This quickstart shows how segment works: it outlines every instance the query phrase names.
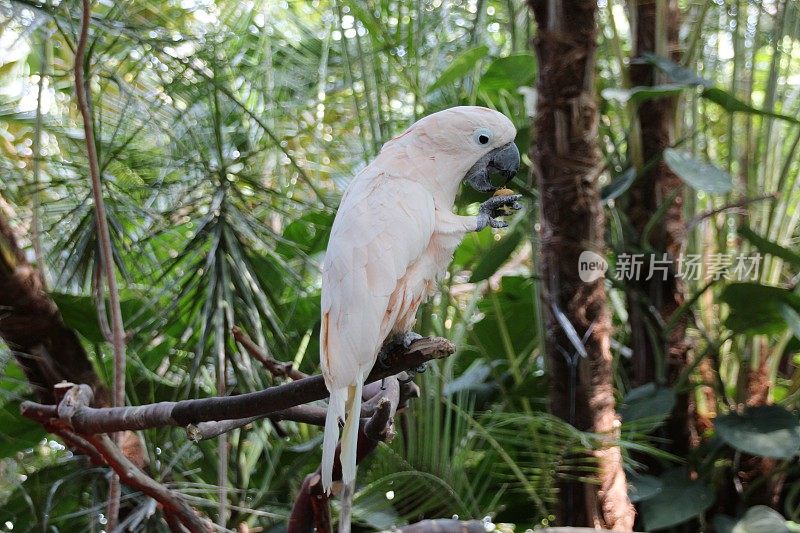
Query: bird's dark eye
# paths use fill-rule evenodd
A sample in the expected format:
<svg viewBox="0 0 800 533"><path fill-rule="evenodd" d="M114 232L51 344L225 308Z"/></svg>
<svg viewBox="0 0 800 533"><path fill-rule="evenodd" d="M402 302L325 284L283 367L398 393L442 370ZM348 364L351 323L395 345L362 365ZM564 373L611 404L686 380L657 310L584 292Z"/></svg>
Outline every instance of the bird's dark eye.
<svg viewBox="0 0 800 533"><path fill-rule="evenodd" d="M492 140L493 134L489 129L485 128L479 128L473 133L473 137L474 141L481 145L485 145L489 144Z"/></svg>

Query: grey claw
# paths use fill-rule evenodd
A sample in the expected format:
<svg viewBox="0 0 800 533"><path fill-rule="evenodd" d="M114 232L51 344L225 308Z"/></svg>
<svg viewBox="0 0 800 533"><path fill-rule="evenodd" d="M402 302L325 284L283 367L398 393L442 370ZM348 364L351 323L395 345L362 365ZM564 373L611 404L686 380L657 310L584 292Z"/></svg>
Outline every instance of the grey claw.
<svg viewBox="0 0 800 533"><path fill-rule="evenodd" d="M495 219L498 217L510 214L506 208L513 210L519 210L523 206L517 201L522 198L522 194L513 194L515 195L497 196L493 197L482 203L480 207L477 228L479 230L487 226L494 228L504 228L508 227L508 223Z"/></svg>
<svg viewBox="0 0 800 533"><path fill-rule="evenodd" d="M494 228L504 228L508 227L508 223L504 222L504 221L491 218L489 222L490 226Z"/></svg>
<svg viewBox="0 0 800 533"><path fill-rule="evenodd" d="M408 331L403 334L402 341L404 348L408 349L414 341L424 338L419 334L412 331Z"/></svg>

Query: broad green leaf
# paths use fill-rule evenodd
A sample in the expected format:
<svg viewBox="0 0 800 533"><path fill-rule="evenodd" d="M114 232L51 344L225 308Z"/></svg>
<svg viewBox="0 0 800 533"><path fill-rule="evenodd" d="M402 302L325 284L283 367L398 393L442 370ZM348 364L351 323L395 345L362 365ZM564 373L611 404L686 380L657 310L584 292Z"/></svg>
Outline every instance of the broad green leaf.
<svg viewBox="0 0 800 533"><path fill-rule="evenodd" d="M624 423L628 423L639 420L653 423L655 428L662 423L670 414L675 404L675 395L671 389L658 386L654 383L649 383L629 391L625 396L619 410Z"/></svg>
<svg viewBox="0 0 800 533"><path fill-rule="evenodd" d="M688 153L669 148L664 150L663 158L666 163L682 180L694 189L714 194L725 194L732 189L733 181L730 175L712 164L700 161L696 159Z"/></svg>
<svg viewBox="0 0 800 533"><path fill-rule="evenodd" d="M604 202L608 202L617 198L626 192L635 181L637 177L636 169L632 167L625 170L617 176L609 183L601 189L601 198Z"/></svg>
<svg viewBox="0 0 800 533"><path fill-rule="evenodd" d="M689 85L698 85L706 87L712 87L713 83L690 70L666 58L649 53L643 55L645 60L657 67L670 77L675 83Z"/></svg>
<svg viewBox="0 0 800 533"><path fill-rule="evenodd" d="M427 91L429 93L453 83L467 75L476 66L477 62L486 56L489 51L488 47L484 45L480 45L466 50L456 57L450 64L429 87Z"/></svg>
<svg viewBox="0 0 800 533"><path fill-rule="evenodd" d="M753 107L725 90L714 86L713 82L696 74L690 70L668 59L651 54L646 54L645 59L667 74L674 82L688 86L694 85L703 87L702 97L717 104L730 113L740 112L776 118L797 124L800 120L795 117Z"/></svg>
<svg viewBox="0 0 800 533"><path fill-rule="evenodd" d="M494 234L489 231L482 231L480 232L472 232L465 236L465 237L455 251L452 265L458 269L473 269L476 264L484 257L492 246L496 244L493 238Z"/></svg>
<svg viewBox="0 0 800 533"><path fill-rule="evenodd" d="M755 233L752 229L747 226L742 226L737 230L740 235L746 239L762 252L767 253L780 258L794 266L800 269L800 255L793 251L763 237Z"/></svg>
<svg viewBox="0 0 800 533"><path fill-rule="evenodd" d="M712 521L715 533L732 533L733 529L737 523L735 519L727 515L718 514L713 517L713 521Z"/></svg>
<svg viewBox="0 0 800 533"><path fill-rule="evenodd" d="M531 323L535 316L535 302L532 296L533 287L531 279L517 276L504 276L501 281L500 291L494 291L479 302L478 309L484 315L482 319L474 325L471 340L480 345L491 358L502 358L506 350L504 335L508 333L514 353L518 354L531 347L531 343L535 342L535 337L532 333Z"/></svg>
<svg viewBox="0 0 800 533"><path fill-rule="evenodd" d="M744 516L734 525L731 531L733 533L787 533L792 531L784 517L774 509L763 505L759 505L749 508Z"/></svg>
<svg viewBox="0 0 800 533"><path fill-rule="evenodd" d="M750 282L734 283L727 285L720 296L720 301L727 304L730 308L730 313L725 322L726 327L738 333L751 334L771 334L783 332L786 327L786 322L781 311L781 304L786 304L795 309L800 309L800 298L787 289Z"/></svg>
<svg viewBox="0 0 800 533"><path fill-rule="evenodd" d="M675 469L667 472L661 476L662 487L659 493L641 503L642 520L647 531L657 530L666 528L683 523L705 512L714 503L714 491L699 480L690 480L683 469Z"/></svg>
<svg viewBox="0 0 800 533"><path fill-rule="evenodd" d="M475 360L462 374L445 385L442 392L446 395L453 395L466 390L471 390L482 386L491 373L491 367L482 360Z"/></svg>
<svg viewBox="0 0 800 533"><path fill-rule="evenodd" d="M684 85L670 84L662 84L664 85L646 86L639 86L628 89L620 88L609 88L601 91L601 95L604 99L616 101L624 104L628 102L635 104L648 100L665 97L674 96L683 92L688 86Z"/></svg>
<svg viewBox="0 0 800 533"><path fill-rule="evenodd" d="M299 250L311 255L325 250L334 218L333 214L320 211L312 211L294 220L285 228L283 236L287 241L291 241L295 246L290 245L286 242L279 242L276 247L276 252L286 257L296 257Z"/></svg>
<svg viewBox="0 0 800 533"><path fill-rule="evenodd" d="M491 63L479 81L479 89L483 91L494 91L503 90L514 91L519 87L529 85L533 82L536 74L536 60L534 55L529 53L516 53L508 56L496 59Z"/></svg>
<svg viewBox="0 0 800 533"><path fill-rule="evenodd" d="M800 339L800 314L791 306L785 303L781 303L779 306L779 311L789 328L795 336L796 338Z"/></svg>
<svg viewBox="0 0 800 533"><path fill-rule="evenodd" d="M57 293L52 293L51 296L58 308L66 325L78 332L85 338L94 343L102 343L106 341L99 326L98 319L97 310L90 297L84 296L79 296Z"/></svg>
<svg viewBox="0 0 800 533"><path fill-rule="evenodd" d="M472 274L469 281L473 283L484 280L494 275L497 271L508 259L518 246L522 240L522 232L518 229L521 225L517 225L514 231L506 235L498 242L493 246L489 250L480 260L473 270Z"/></svg>
<svg viewBox="0 0 800 533"><path fill-rule="evenodd" d="M800 120L794 117L766 110L758 109L744 102L725 90L715 87L711 87L704 90L702 94L704 98L721 106L727 111L731 113L739 112L770 117L787 121L792 123L799 124Z"/></svg>
<svg viewBox="0 0 800 533"><path fill-rule="evenodd" d="M800 452L800 421L796 416L780 406L772 405L746 408L742 414L732 413L717 417L715 424L717 434L725 442L736 449L754 455L768 457L788 459L793 457Z"/></svg>
<svg viewBox="0 0 800 533"><path fill-rule="evenodd" d="M663 487L663 482L657 477L644 474L634 473L628 475L628 492L631 502L635 503L646 500L655 496L660 493Z"/></svg>
<svg viewBox="0 0 800 533"><path fill-rule="evenodd" d="M0 408L0 433L0 458L12 457L16 452L34 447L38 443L47 435L42 425L21 415L19 410L20 402L8 402Z"/></svg>
<svg viewBox="0 0 800 533"><path fill-rule="evenodd" d="M62 293L50 293L50 297L54 300L66 325L75 330L88 340L95 343L107 342L99 326L96 306L89 296L80 296ZM135 317L135 322L140 322L146 318L138 312L146 305L139 299L122 299L120 305L126 329L132 329L135 324L131 324L129 319Z"/></svg>

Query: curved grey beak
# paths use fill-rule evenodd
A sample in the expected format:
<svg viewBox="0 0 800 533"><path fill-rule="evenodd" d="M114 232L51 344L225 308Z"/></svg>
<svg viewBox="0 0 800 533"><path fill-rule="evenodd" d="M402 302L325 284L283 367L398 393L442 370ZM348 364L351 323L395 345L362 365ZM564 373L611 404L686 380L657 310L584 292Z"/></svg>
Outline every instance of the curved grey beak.
<svg viewBox="0 0 800 533"><path fill-rule="evenodd" d="M520 165L520 154L514 142L509 142L508 144L490 151L475 163L466 174L464 179L476 190L482 192L491 192L508 183L516 174ZM490 180L490 173L498 173L505 179L502 183L496 186Z"/></svg>

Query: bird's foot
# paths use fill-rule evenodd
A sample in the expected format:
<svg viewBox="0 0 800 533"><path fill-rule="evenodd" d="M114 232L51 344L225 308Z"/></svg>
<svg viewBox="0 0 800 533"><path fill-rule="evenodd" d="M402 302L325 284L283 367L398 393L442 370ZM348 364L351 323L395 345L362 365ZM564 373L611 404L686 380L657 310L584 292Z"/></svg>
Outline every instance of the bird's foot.
<svg viewBox="0 0 800 533"><path fill-rule="evenodd" d="M379 365L383 368L388 368L388 364L387 359L388 355L392 350L401 346L407 350L417 340L424 338L419 334L413 331L409 331L402 334L395 335L386 341L378 354L377 360Z"/></svg>
<svg viewBox="0 0 800 533"><path fill-rule="evenodd" d="M488 226L495 228L503 228L509 225L505 222L496 218L498 217L508 215L521 208L522 206L519 202L522 196L520 194L510 195L496 196L489 199L482 203L479 209L477 228L478 231Z"/></svg>
<svg viewBox="0 0 800 533"><path fill-rule="evenodd" d="M398 376L398 382L401 384L406 384L413 381L415 377L416 373L417 372L411 371L407 371L406 373L407 377L405 378L399 378Z"/></svg>
<svg viewBox="0 0 800 533"><path fill-rule="evenodd" d="M377 358L377 362L380 367L385 369L389 367L387 360L388 354L390 350L391 346L389 345L384 345L379 352Z"/></svg>
<svg viewBox="0 0 800 533"><path fill-rule="evenodd" d="M412 343L418 340L424 338L420 334L413 331L409 331L402 334L401 339L402 344L405 349L409 349Z"/></svg>
<svg viewBox="0 0 800 533"><path fill-rule="evenodd" d="M417 374L423 373L428 369L427 364L424 363L411 370L406 371L407 377L405 378L398 378L398 383L405 384L413 381Z"/></svg>

